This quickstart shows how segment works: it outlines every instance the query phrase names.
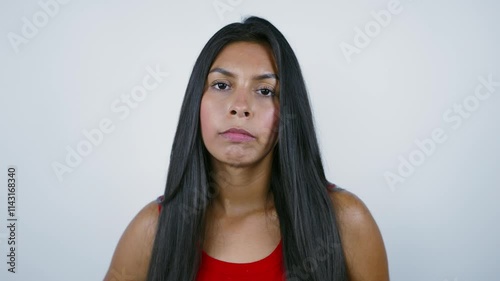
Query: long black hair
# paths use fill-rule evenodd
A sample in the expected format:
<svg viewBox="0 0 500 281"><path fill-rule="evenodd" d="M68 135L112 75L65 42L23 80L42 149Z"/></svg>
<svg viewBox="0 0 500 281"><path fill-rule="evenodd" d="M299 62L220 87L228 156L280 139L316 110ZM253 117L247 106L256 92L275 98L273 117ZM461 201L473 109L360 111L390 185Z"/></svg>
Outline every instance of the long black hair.
<svg viewBox="0 0 500 281"><path fill-rule="evenodd" d="M171 280L193 281L196 277L200 262L205 229L205 209L217 193L214 183L216 176L211 168L210 156L202 140L200 125L200 106L207 76L214 59L227 44L241 41L265 44L271 48L277 67L280 86L280 120L278 128L278 143L274 146L270 188L279 220L283 246L283 254L287 280L343 281L347 279L345 260L342 249L337 220L327 187L332 185L326 180L316 134L308 95L298 61L291 47L280 31L268 21L251 15L242 22L227 25L214 34L202 50L194 65L184 97L171 153L166 185L148 272L148 281Z"/></svg>

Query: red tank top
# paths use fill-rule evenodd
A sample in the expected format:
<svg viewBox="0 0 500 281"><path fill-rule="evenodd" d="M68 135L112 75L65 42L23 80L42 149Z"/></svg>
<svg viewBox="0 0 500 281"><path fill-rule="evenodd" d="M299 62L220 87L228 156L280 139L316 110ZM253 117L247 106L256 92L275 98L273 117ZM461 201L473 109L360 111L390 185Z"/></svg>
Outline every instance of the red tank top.
<svg viewBox="0 0 500 281"><path fill-rule="evenodd" d="M284 281L285 272L284 269L282 251L282 241L281 239L278 245L273 252L263 259L254 262L246 263L236 263L221 261L210 256L202 249L202 258L196 281L217 281L234 280L249 281L253 280L264 281ZM162 195L157 198L159 212L161 211L162 203L164 196ZM336 186L332 184L327 187L332 188Z"/></svg>

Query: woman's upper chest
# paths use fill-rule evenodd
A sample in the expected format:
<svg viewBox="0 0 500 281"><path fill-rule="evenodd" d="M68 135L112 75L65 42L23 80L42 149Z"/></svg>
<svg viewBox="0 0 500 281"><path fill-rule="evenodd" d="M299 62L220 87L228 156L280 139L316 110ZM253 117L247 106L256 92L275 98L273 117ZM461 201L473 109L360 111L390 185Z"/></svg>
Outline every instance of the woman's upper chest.
<svg viewBox="0 0 500 281"><path fill-rule="evenodd" d="M274 210L273 211L261 212L245 216L232 218L221 216L208 215L206 223L207 227L203 249L205 253L214 258L223 261L237 263L247 263L260 260L268 256L277 246L281 239L278 218Z"/></svg>

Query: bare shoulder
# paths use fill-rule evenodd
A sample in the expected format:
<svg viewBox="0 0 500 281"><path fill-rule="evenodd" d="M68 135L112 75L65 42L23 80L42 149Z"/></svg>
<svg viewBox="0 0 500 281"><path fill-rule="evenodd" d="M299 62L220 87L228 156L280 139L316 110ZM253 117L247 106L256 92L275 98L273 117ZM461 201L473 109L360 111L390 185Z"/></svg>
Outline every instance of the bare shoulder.
<svg viewBox="0 0 500 281"><path fill-rule="evenodd" d="M158 202L154 200L144 206L134 217L124 231L115 249L110 266L103 281L121 280L138 281L146 280L148 267L155 235L159 215L158 206Z"/></svg>
<svg viewBox="0 0 500 281"><path fill-rule="evenodd" d="M338 218L340 225L346 227L353 227L355 226L360 227L365 226L364 222L374 222L373 218L368 208L365 204L359 197L352 193L346 190L339 187L337 187L329 191L329 195L335 209L336 214Z"/></svg>
<svg viewBox="0 0 500 281"><path fill-rule="evenodd" d="M335 188L328 192L335 209L337 219L339 226L343 248L346 260L349 278L352 281L389 281L388 263L384 243L379 229L373 217L364 202L354 194L342 188Z"/></svg>

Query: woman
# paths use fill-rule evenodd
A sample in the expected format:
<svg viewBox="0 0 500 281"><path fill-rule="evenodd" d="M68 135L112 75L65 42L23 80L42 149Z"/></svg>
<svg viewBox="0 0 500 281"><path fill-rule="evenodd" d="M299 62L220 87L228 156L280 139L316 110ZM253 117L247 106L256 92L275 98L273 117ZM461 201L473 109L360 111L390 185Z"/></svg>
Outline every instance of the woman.
<svg viewBox="0 0 500 281"><path fill-rule="evenodd" d="M268 21L257 17L249 17L242 23L229 24L217 32L204 47L195 64L186 91L174 140L164 195L144 207L131 222L120 239L105 280L316 280L389 281L387 260L382 237L374 220L363 202L352 194L328 182L324 173L307 92L296 56L283 35Z"/></svg>

